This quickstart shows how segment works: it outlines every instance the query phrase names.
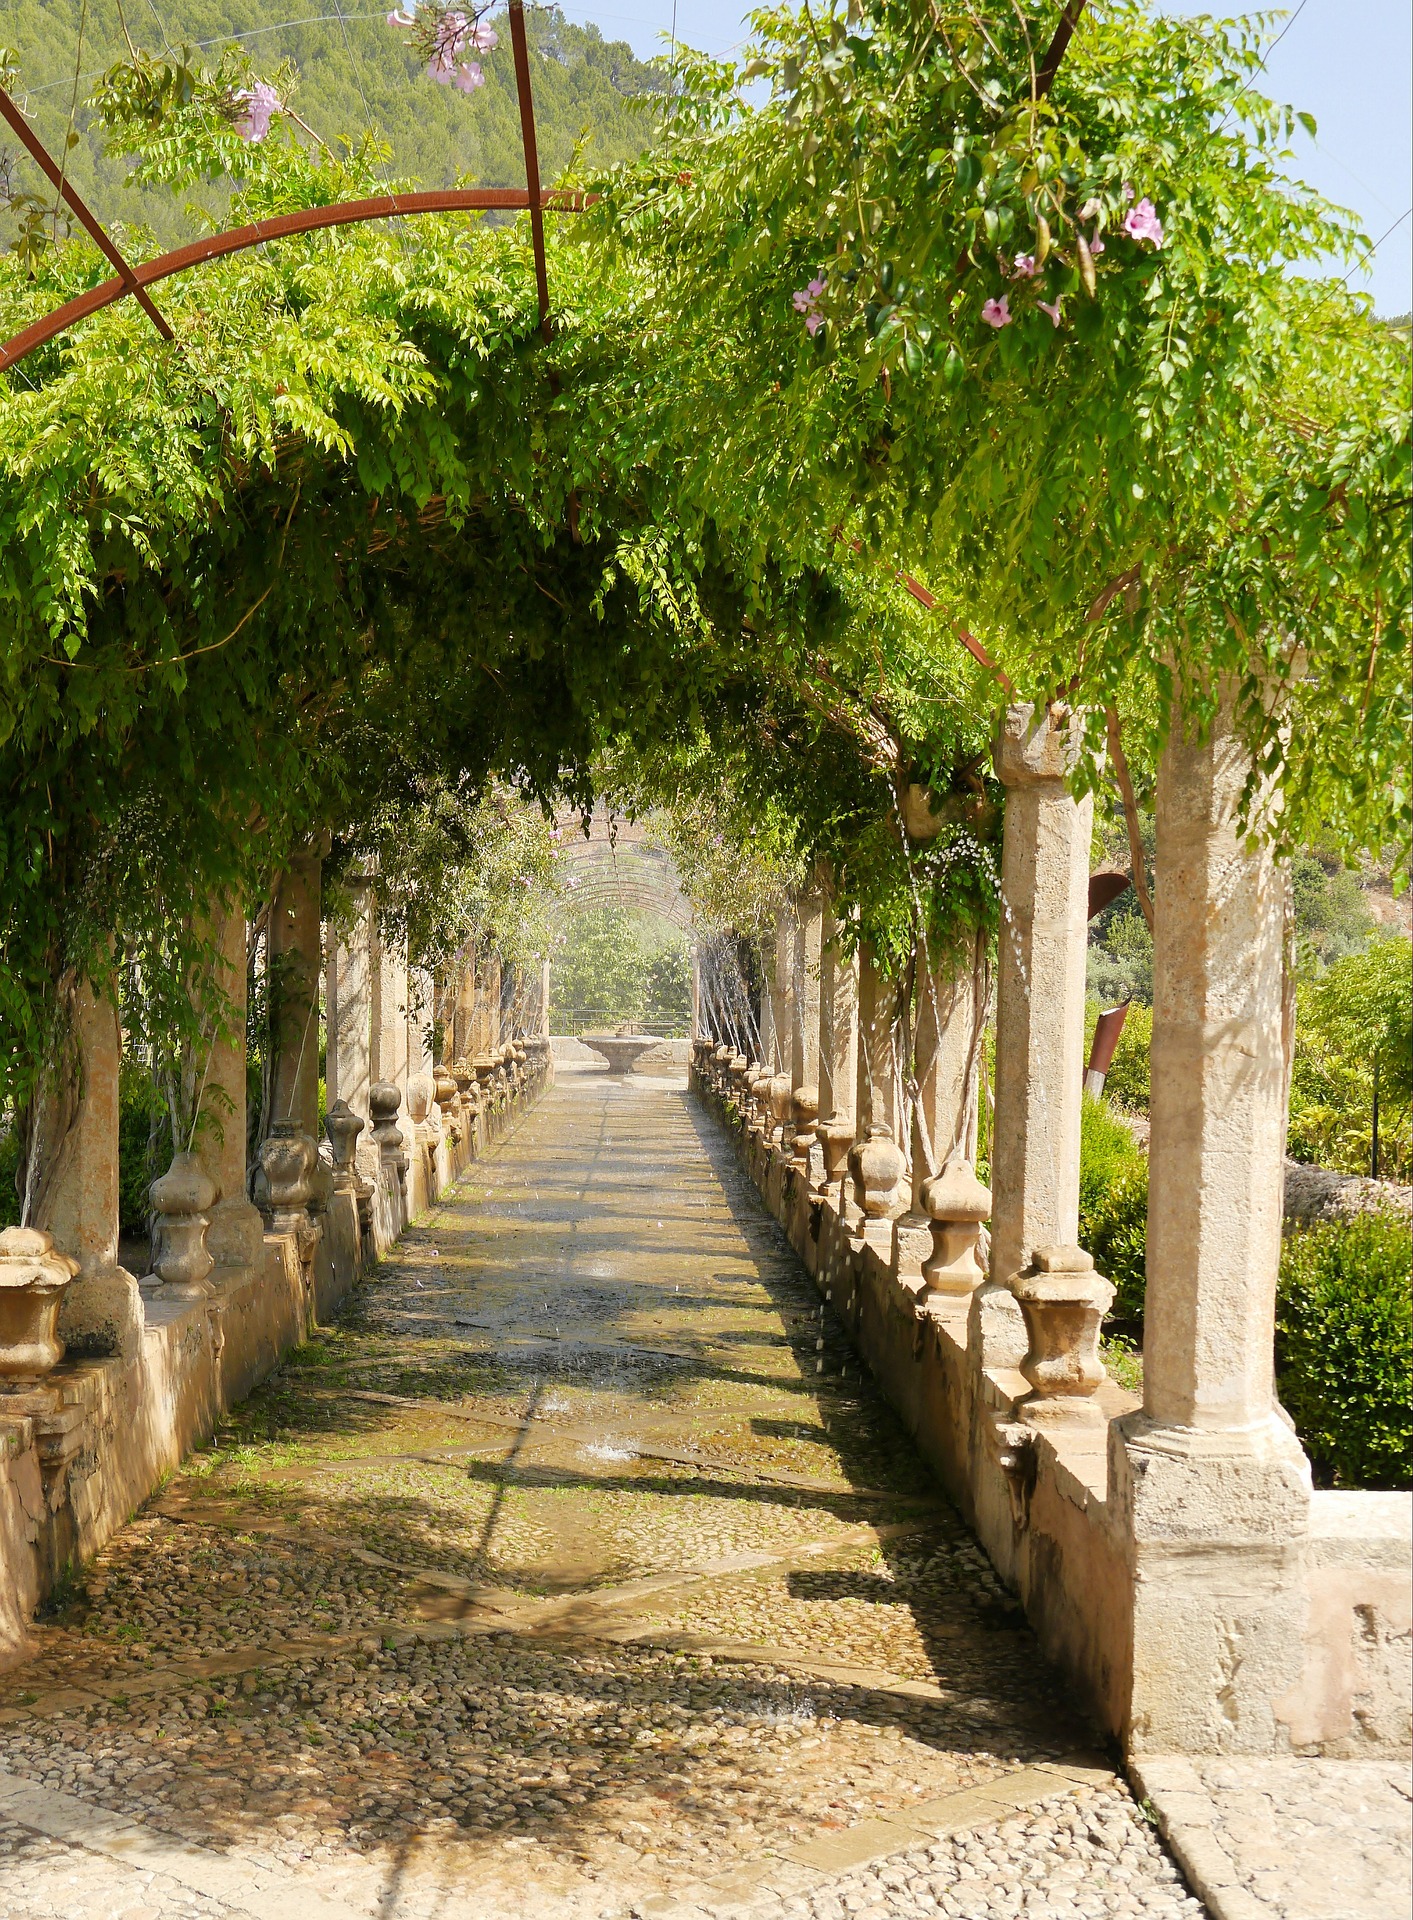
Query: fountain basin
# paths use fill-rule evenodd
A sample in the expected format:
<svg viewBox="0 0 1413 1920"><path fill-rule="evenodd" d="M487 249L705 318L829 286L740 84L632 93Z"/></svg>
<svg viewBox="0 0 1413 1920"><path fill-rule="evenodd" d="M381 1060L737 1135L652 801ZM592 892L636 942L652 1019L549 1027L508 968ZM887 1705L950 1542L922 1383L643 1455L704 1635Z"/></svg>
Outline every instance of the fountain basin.
<svg viewBox="0 0 1413 1920"><path fill-rule="evenodd" d="M606 1061L611 1077L625 1077L631 1073L639 1057L659 1044L656 1038L649 1036L633 1036L585 1034L580 1036L581 1041Z"/></svg>

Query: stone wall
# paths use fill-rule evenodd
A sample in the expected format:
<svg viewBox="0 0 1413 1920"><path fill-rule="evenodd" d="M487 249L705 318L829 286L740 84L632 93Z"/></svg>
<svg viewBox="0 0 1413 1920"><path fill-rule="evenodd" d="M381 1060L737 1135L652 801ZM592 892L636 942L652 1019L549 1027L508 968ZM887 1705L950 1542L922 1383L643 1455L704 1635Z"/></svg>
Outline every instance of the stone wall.
<svg viewBox="0 0 1413 1920"><path fill-rule="evenodd" d="M978 1320L937 1294L922 1297L900 1270L891 1245L837 1184L826 1182L818 1144L805 1167L768 1133L738 1073L723 1073L708 1049L700 1050L690 1077L694 1092L732 1137L743 1165L906 1428L1022 1603L1046 1652L1085 1698L1100 1725L1134 1752L1164 1750L1170 1731L1153 1740L1149 1718L1158 1697L1165 1729L1209 1726L1209 1696L1220 1696L1221 1678L1199 1664L1140 1672L1135 1654L1135 1620L1144 1604L1177 1609L1183 1604L1182 1576L1136 1567L1123 1483L1122 1426L1140 1402L1107 1379L1094 1392L1100 1419L1092 1425L1021 1429L1011 1416L1029 1384L1018 1371L986 1362ZM1198 1599L1209 1616L1226 1604L1259 1608L1275 1583L1298 1619L1295 1671L1273 1665L1266 1697L1272 1750L1345 1757L1404 1751L1409 1744L1410 1596L1413 1585L1413 1495L1314 1492L1307 1533L1275 1558L1255 1548L1231 1550L1217 1573L1204 1557Z"/></svg>

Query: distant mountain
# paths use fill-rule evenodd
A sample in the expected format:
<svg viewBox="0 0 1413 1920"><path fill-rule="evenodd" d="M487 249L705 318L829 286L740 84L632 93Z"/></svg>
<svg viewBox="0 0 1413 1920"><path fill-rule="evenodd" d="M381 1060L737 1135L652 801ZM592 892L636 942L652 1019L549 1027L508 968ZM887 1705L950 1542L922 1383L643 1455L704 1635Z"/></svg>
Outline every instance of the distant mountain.
<svg viewBox="0 0 1413 1920"><path fill-rule="evenodd" d="M78 70L77 146L70 152L70 175L104 221L146 225L167 245L178 243L200 229L175 195L124 188L125 166L89 129L81 103L104 70L125 56L123 19L134 43L151 55L188 45L214 58L224 43L239 38L259 71L272 72L287 58L300 74L292 105L323 139L358 135L369 127L391 146L390 174L428 187L453 184L459 174L482 186L522 186L524 173L511 47L503 19L500 46L481 58L487 84L470 96L429 80L411 52L405 35L386 23L390 0L377 12L354 0L86 0L12 0L0 14L0 41L18 52L21 77L16 90L51 152L62 155ZM577 142L588 163L631 157L650 143L666 76L662 62L640 62L628 45L567 21L557 7L526 7L542 179L549 185L569 163ZM219 185L191 197L219 212L227 196ZM27 159L14 164L16 184L40 185ZM13 140L0 140L0 154L16 152ZM8 239L0 216L0 245Z"/></svg>

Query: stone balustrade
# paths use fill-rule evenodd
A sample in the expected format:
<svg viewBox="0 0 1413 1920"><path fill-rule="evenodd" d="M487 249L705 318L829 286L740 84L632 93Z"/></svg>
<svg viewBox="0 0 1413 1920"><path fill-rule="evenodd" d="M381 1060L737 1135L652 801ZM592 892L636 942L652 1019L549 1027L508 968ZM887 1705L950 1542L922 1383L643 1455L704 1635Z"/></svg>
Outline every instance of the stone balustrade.
<svg viewBox="0 0 1413 1920"><path fill-rule="evenodd" d="M269 1131L248 1157L245 1053L246 923L243 911L220 908L210 921L221 1002L190 1141L150 1187L154 1230L147 1273L135 1277L118 1262L118 1093L121 1038L113 1004L81 982L75 996L68 1067L75 1086L45 1086L34 1118L40 1203L32 1224L0 1231L0 1668L27 1656L33 1611L64 1570L90 1557L229 1408L340 1305L364 1267L389 1253L403 1229L505 1131L554 1076L548 1035L502 1032L500 963L471 954L445 991L457 1014L453 1032L476 1056L431 1061L433 985L382 939L366 899L355 925L325 943L321 917L321 848L296 857L276 888L269 921L269 955L278 975ZM319 1126L320 986L327 1039L327 1113Z"/></svg>
<svg viewBox="0 0 1413 1920"><path fill-rule="evenodd" d="M742 1161L859 1352L1031 1618L1046 1649L1130 1752L1376 1754L1409 1744L1411 1508L1407 1495L1316 1492L1297 1436L1274 1398L1272 1355L1280 1229L1285 1087L1282 1024L1285 877L1269 851L1248 843L1237 821L1249 767L1226 702L1206 739L1172 738L1159 772L1148 1272L1142 1401L1107 1375L1098 1338L1114 1290L1078 1242L1079 1164L1091 814L1069 791L1078 734L1064 708L1007 713L995 757L1006 796L989 1189L976 1175L978 1062L986 996L981 954L939 967L919 951L911 1028L866 946L847 962L820 882L782 914L761 1006L760 1057L727 1067L731 1051L703 1034L692 1051L691 1084L734 1135ZM897 1040L910 1031L913 1099L902 1101Z"/></svg>

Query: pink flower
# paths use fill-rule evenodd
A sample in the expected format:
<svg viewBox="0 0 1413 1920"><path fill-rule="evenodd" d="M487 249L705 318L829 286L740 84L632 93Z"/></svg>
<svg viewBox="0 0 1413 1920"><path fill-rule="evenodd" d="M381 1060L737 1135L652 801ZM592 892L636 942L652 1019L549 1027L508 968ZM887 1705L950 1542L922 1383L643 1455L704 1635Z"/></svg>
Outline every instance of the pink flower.
<svg viewBox="0 0 1413 1920"><path fill-rule="evenodd" d="M1039 310L1049 315L1055 328L1059 327L1061 321L1062 307L1062 301L1058 299L1052 304L1041 302L1036 302Z"/></svg>
<svg viewBox="0 0 1413 1920"><path fill-rule="evenodd" d="M1099 201L1095 198L1091 197L1080 211L1078 218L1082 221L1095 218L1101 210Z"/></svg>
<svg viewBox="0 0 1413 1920"><path fill-rule="evenodd" d="M1034 256L1027 254L1018 254L1015 258L1013 268L1012 277L1019 278L1026 278L1033 277L1036 271L1036 262Z"/></svg>
<svg viewBox="0 0 1413 1920"><path fill-rule="evenodd" d="M388 25L401 28L412 28L415 24L415 13L406 13L400 10L395 10L388 13L386 17Z"/></svg>
<svg viewBox="0 0 1413 1920"><path fill-rule="evenodd" d="M455 82L459 90L468 93L484 85L485 77L482 69L478 63L472 62L459 67Z"/></svg>
<svg viewBox="0 0 1413 1920"><path fill-rule="evenodd" d="M1135 196L1135 191L1130 184L1124 183L1121 189L1121 197L1126 203L1132 202Z"/></svg>
<svg viewBox="0 0 1413 1920"><path fill-rule="evenodd" d="M1164 235L1162 225L1150 200L1145 197L1134 206L1125 217L1124 226L1126 232L1136 239L1151 241L1156 248L1161 248L1164 242Z"/></svg>
<svg viewBox="0 0 1413 1920"><path fill-rule="evenodd" d="M1013 317L1009 311L1008 296L1003 295L998 299L989 299L983 304L982 317L984 321L998 331L1010 324Z"/></svg>
<svg viewBox="0 0 1413 1920"><path fill-rule="evenodd" d="M492 27L483 22L479 21L464 35L463 46L469 46L479 51L491 51L498 43L498 36Z"/></svg>
<svg viewBox="0 0 1413 1920"><path fill-rule="evenodd" d="M818 308L818 301L825 289L825 279L816 275L804 289L795 291L792 296L792 303L795 311L804 316L807 331L812 338L824 322L824 317Z"/></svg>
<svg viewBox="0 0 1413 1920"><path fill-rule="evenodd" d="M1098 257L1105 252L1105 244L1097 232L1089 242L1089 249L1092 257Z"/></svg>
<svg viewBox="0 0 1413 1920"><path fill-rule="evenodd" d="M275 90L265 82L259 80L252 89L242 90L235 95L235 100L244 105L245 111L233 124L237 136L251 143L259 143L268 133L272 115L281 110L281 103Z"/></svg>

